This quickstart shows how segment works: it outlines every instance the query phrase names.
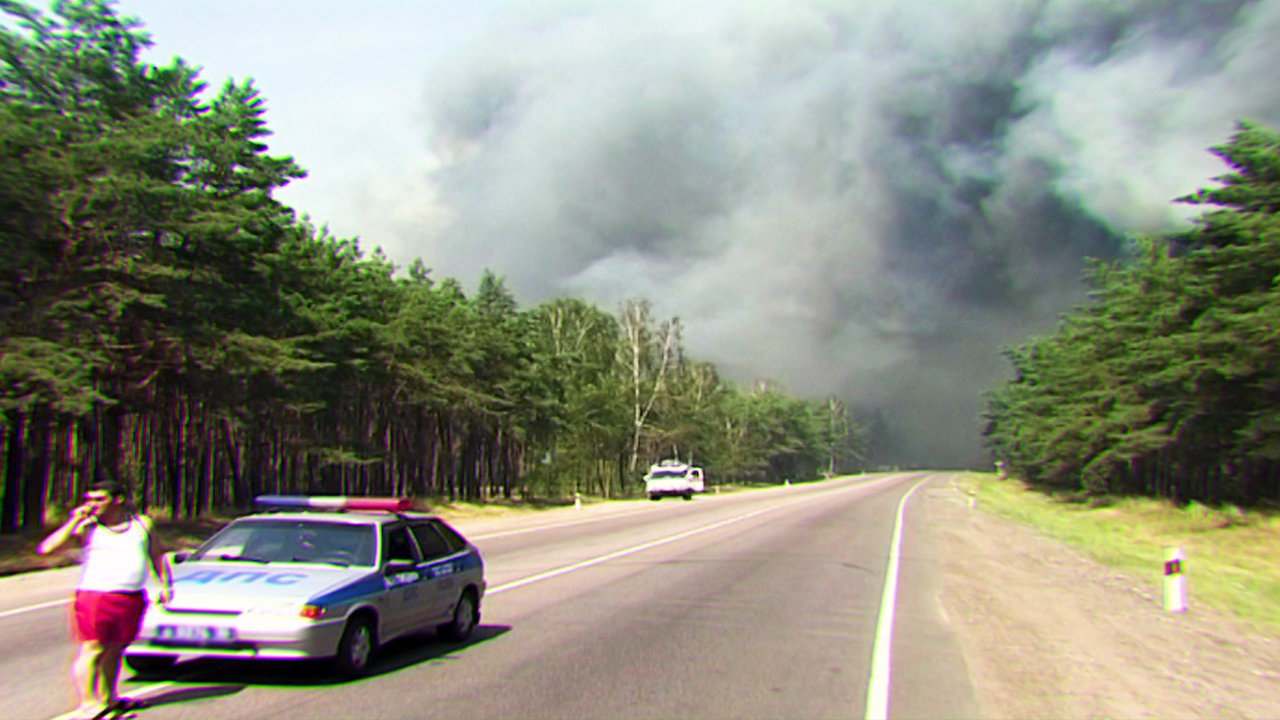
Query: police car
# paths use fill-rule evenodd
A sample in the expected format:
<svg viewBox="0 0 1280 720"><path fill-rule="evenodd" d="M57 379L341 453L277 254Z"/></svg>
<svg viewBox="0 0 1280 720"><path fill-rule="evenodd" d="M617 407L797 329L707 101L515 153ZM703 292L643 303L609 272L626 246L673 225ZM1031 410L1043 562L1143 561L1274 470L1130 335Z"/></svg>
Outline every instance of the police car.
<svg viewBox="0 0 1280 720"><path fill-rule="evenodd" d="M169 669L180 656L279 660L329 658L340 673L355 676L366 672L379 644L431 628L446 640L459 641L468 638L478 623L485 586L481 553L455 530L435 516L408 512L409 499L288 496L262 496L254 502L271 510L234 520L192 552L176 554L171 564L172 596L167 605L151 604L146 611L138 637L126 651L125 662L138 673L154 673Z"/></svg>

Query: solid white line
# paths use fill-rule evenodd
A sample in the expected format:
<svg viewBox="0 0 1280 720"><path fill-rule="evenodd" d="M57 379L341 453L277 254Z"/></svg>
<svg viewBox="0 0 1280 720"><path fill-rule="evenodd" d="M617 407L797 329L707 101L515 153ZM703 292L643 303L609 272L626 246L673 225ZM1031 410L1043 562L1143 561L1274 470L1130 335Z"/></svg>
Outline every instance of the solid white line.
<svg viewBox="0 0 1280 720"><path fill-rule="evenodd" d="M62 599L14 609L2 612L0 612L0 619L25 613L59 606L69 604L70 599Z"/></svg>
<svg viewBox="0 0 1280 720"><path fill-rule="evenodd" d="M654 511L657 508L645 508L647 509L612 515L605 515L598 517L557 524L546 524L526 528L476 535L466 535L471 540L484 540L504 537L535 532L565 528L613 519L631 517ZM456 527L461 527L461 523L457 523Z"/></svg>
<svg viewBox="0 0 1280 720"><path fill-rule="evenodd" d="M928 482L932 478L926 478L915 485L900 501L892 540L889 560L877 627L873 653L873 659L868 690L865 720L888 720L891 662L891 648L901 550L902 532L906 504L917 489Z"/></svg>
<svg viewBox="0 0 1280 720"><path fill-rule="evenodd" d="M752 512L697 529L643 544L501 585L488 589L485 594L489 596L535 583L619 558L707 532L771 512L825 497L829 493L822 492L779 505ZM161 690L188 682L199 675L195 673L189 676L144 687L130 693L130 697L146 700L154 691ZM68 603L68 599L9 611L0 617ZM50 720L68 720L76 715L69 711ZM870 483L858 483L855 488L865 488L879 484L883 479ZM908 497L927 480L919 483L908 493ZM554 526L544 526L536 529L548 529ZM899 511L899 524L901 521L902 507ZM574 524L581 524L595 520L586 520ZM834 492L849 488L838 488ZM895 531L895 542L899 535ZM893 573L896 579L896 567Z"/></svg>
<svg viewBox="0 0 1280 720"><path fill-rule="evenodd" d="M825 498L828 493L821 492L782 504L751 512L706 526L628 548L507 583L486 590L486 596L497 594L590 567L717 529L745 520L801 503ZM871 483L852 486L859 489L867 488ZM851 489L848 487L841 487L832 491L836 492Z"/></svg>
<svg viewBox="0 0 1280 720"><path fill-rule="evenodd" d="M694 536L795 504L794 502L753 512L662 539L645 543L601 556L531 576L491 588L486 591L486 596L496 594L542 581L633 554Z"/></svg>
<svg viewBox="0 0 1280 720"><path fill-rule="evenodd" d="M552 530L623 518L639 516L648 513L658 512L662 510L655 504L648 504L642 509L611 515L607 515L557 524L551 523L512 530L473 535L467 534L467 538L471 540L486 540L548 530ZM718 500L717 496L711 494L704 502L714 499ZM461 529L464 521L459 520L454 524ZM761 491L778 490L782 486L775 488L766 488Z"/></svg>
<svg viewBox="0 0 1280 720"><path fill-rule="evenodd" d="M483 540L541 531L575 526L607 520L639 515L655 510L652 508L633 512L575 521L568 523L543 525L517 530L472 536L467 536L473 540ZM0 613L0 619L25 613L68 604L71 600L66 599L18 608ZM588 565L581 565L584 567L652 547L684 537L677 536L653 545L636 548L595 561L589 561ZM486 591L490 594L510 588L505 585ZM572 565L572 569L563 569L563 571L552 571L559 575L580 568ZM720 526L712 526L692 533L696 534ZM527 581L516 581L522 584L538 581L532 578ZM547 579L537 575L537 579ZM744 519L751 516L745 516L737 519ZM736 522L736 519L728 522Z"/></svg>

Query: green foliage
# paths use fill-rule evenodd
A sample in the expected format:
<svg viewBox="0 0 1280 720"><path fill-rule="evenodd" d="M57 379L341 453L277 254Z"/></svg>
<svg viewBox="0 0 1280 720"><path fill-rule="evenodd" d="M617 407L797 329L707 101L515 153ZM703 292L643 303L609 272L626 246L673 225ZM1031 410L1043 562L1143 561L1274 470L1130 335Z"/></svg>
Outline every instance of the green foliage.
<svg viewBox="0 0 1280 720"><path fill-rule="evenodd" d="M1189 231L1164 238L1136 238L1134 257L1126 263L1094 264L1089 277L1094 289L1091 303L1063 319L1056 333L1007 352L1016 372L1013 381L989 397L986 437L996 459L1014 473L1036 484L1082 489L1090 493L1140 493L1185 500L1253 502L1280 498L1280 288L1280 136L1243 122L1228 143L1213 150L1233 171L1217 179L1222 184L1180 199L1184 202L1211 206Z"/></svg>
<svg viewBox="0 0 1280 720"><path fill-rule="evenodd" d="M289 158L269 155L265 100L251 80L229 81L210 96L196 69L179 58L160 68L138 60L151 41L136 19L119 16L107 0L59 0L46 15L16 0L0 0L12 24L0 27L0 415L7 424L28 421L7 466L1 533L12 529L16 493L35 499L23 516L43 518L43 497L74 497L75 487L44 486L54 475L82 483L100 472L133 480L145 502L166 504L173 518L244 503L257 492L312 491L412 494L468 500L499 494L628 493L638 484L636 467L672 454L698 460L720 481L801 479L843 470L856 458L858 430L838 404L797 401L773 387L742 390L722 380L713 364L684 358L679 319L654 321L647 301L631 301L616 317L582 300L556 299L524 311L498 275L486 270L471 298L453 278L434 282L426 265L416 260L404 275L377 249L367 254L356 239L338 239L273 199L273 192L305 173Z"/></svg>

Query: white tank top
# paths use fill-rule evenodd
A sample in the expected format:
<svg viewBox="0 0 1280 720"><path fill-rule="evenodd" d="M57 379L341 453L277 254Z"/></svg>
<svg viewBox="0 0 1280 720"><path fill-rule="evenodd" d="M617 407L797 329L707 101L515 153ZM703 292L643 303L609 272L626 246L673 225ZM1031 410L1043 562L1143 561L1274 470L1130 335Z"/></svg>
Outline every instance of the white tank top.
<svg viewBox="0 0 1280 720"><path fill-rule="evenodd" d="M81 571L77 589L102 592L130 592L142 589L147 578L148 564L148 532L143 520L136 517L130 519L123 530L114 532L100 525L95 525L90 529L83 551Z"/></svg>

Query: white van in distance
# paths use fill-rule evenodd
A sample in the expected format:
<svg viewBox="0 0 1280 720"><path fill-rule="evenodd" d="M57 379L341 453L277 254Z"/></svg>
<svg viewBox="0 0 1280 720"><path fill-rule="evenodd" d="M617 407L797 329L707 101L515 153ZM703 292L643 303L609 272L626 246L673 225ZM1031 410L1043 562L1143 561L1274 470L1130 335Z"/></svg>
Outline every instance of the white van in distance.
<svg viewBox="0 0 1280 720"><path fill-rule="evenodd" d="M651 466L644 478L648 498L655 501L667 496L680 496L690 501L694 492L704 492L703 470L698 467L693 467L678 460L664 460Z"/></svg>

